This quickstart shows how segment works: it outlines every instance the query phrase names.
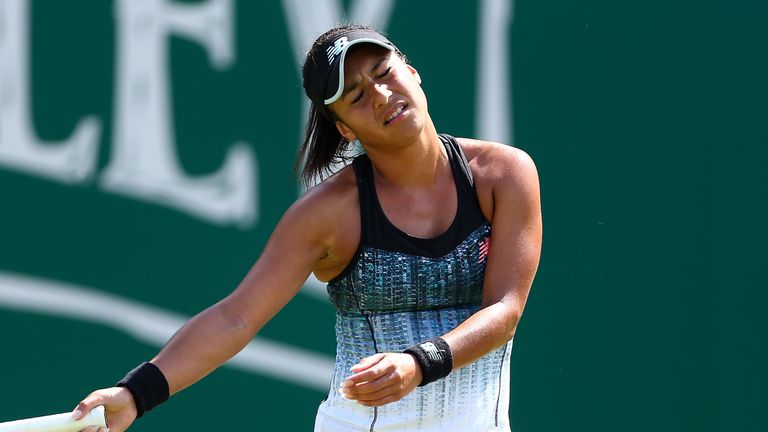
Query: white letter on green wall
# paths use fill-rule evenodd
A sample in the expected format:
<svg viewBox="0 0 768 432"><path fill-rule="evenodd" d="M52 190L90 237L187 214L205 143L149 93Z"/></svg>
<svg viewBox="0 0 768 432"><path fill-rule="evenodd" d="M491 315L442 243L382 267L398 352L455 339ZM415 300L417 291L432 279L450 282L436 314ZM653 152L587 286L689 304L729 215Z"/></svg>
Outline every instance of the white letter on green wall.
<svg viewBox="0 0 768 432"><path fill-rule="evenodd" d="M30 102L29 41L29 0L1 0L0 5L0 165L13 169L68 184L80 183L89 178L94 172L101 126L99 120L94 116L89 116L79 121L70 137L62 142L41 141L34 130Z"/></svg>
<svg viewBox="0 0 768 432"><path fill-rule="evenodd" d="M115 5L117 36L115 118L112 156L102 178L102 186L107 190L177 209L212 223L224 225L234 223L245 227L253 224L258 217L257 180L257 160L251 148L243 142L230 147L223 166L217 172L194 178L183 172L177 157L169 81L169 36L173 34L192 40L204 46L214 69L224 69L233 63L233 13L231 0L210 0L203 3L183 4L165 0L118 0Z"/></svg>
<svg viewBox="0 0 768 432"><path fill-rule="evenodd" d="M509 51L510 27L514 4L513 0L481 0L480 20L478 24L478 59L476 77L477 83L475 121L476 125L476 134L478 138L495 141L512 145L513 121L511 106Z"/></svg>

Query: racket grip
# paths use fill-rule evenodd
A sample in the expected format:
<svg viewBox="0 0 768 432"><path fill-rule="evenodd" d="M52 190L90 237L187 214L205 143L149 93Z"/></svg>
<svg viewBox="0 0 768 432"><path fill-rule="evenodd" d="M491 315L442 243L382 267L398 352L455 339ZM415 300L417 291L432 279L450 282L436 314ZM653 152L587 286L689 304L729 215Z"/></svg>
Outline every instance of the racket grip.
<svg viewBox="0 0 768 432"><path fill-rule="evenodd" d="M83 429L90 426L106 427L106 420L104 406L98 406L93 409L85 416L78 420L73 420L71 412L46 416L23 419L4 423L0 423L0 432L78 432Z"/></svg>

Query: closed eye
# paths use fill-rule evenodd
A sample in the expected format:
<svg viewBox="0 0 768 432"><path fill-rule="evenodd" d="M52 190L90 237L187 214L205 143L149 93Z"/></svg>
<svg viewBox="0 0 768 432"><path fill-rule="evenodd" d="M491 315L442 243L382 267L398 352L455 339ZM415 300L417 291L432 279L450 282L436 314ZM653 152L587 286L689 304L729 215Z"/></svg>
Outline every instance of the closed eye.
<svg viewBox="0 0 768 432"><path fill-rule="evenodd" d="M378 76L378 78L382 78L389 74L391 67L387 67L382 74Z"/></svg>
<svg viewBox="0 0 768 432"><path fill-rule="evenodd" d="M352 106L361 100L365 92L361 91L354 97L354 98L350 103ZM380 79L385 77L389 74L391 70L391 66L385 69L381 74L376 77Z"/></svg>

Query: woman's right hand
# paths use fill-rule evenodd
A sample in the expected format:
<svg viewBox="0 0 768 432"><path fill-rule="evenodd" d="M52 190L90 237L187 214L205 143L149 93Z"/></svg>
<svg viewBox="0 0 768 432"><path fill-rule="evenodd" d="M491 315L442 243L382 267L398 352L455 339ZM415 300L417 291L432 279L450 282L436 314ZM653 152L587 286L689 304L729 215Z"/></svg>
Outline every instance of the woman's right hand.
<svg viewBox="0 0 768 432"><path fill-rule="evenodd" d="M120 387L113 387L95 391L89 395L78 404L73 411L72 415L75 420L82 418L91 410L100 405L104 406L107 420L107 428L100 428L93 426L84 429L80 432L122 432L126 430L136 418L137 412L133 396L126 388Z"/></svg>

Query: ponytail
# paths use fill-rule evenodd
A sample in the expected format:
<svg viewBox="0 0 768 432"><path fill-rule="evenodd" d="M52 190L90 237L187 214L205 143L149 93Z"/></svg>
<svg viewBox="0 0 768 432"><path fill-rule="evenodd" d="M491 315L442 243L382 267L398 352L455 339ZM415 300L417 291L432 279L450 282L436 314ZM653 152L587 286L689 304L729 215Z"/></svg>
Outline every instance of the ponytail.
<svg viewBox="0 0 768 432"><path fill-rule="evenodd" d="M321 180L333 173L332 169L334 165L348 162L351 158L348 153L350 142L343 138L336 127L333 113L325 107L319 109L312 103L309 113L304 140L299 150L294 169L295 174L299 169L300 165L305 162L298 179L306 186L310 185L317 180Z"/></svg>

